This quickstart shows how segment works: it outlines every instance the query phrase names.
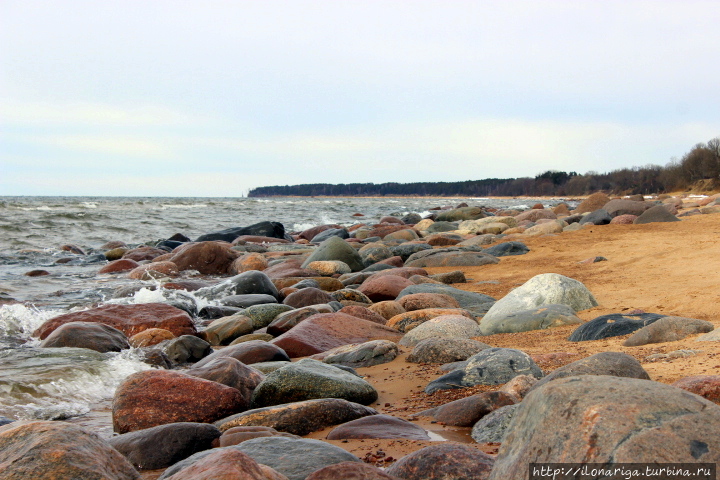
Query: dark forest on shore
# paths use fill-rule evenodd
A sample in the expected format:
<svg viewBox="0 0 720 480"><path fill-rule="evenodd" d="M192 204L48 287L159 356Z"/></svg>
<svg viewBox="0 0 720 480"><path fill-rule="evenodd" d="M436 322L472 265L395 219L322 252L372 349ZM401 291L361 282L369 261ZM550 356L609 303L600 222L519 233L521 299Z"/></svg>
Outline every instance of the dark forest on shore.
<svg viewBox="0 0 720 480"><path fill-rule="evenodd" d="M616 194L646 194L682 191L692 188L709 191L718 189L720 185L720 136L705 143L699 143L679 159L674 159L665 166L651 165L614 170L608 173L589 172L583 173L549 170L534 177L472 180L457 182L369 183L335 184L310 184L258 187L249 191L248 197L287 196L459 196L475 197L498 196L583 196L599 191Z"/></svg>

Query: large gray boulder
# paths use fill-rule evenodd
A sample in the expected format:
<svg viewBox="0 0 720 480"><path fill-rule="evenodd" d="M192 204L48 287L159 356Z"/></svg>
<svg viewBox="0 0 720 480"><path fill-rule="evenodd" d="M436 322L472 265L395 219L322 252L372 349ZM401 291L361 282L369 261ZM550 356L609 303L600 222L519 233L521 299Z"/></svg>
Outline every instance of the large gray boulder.
<svg viewBox="0 0 720 480"><path fill-rule="evenodd" d="M365 268L362 257L349 243L336 236L332 236L321 243L314 251L303 263L301 267L306 268L311 262L316 261L338 260L343 262L349 266L354 273Z"/></svg>
<svg viewBox="0 0 720 480"><path fill-rule="evenodd" d="M530 356L520 350L504 348L487 348L469 358L467 364L464 368L453 371L434 380L426 387L425 392L430 394L438 390L467 387L479 385L496 385L506 383L518 375L531 375L540 379L543 375L542 370L537 366Z"/></svg>
<svg viewBox="0 0 720 480"><path fill-rule="evenodd" d="M527 331L544 329L559 326L584 323L581 319L575 315L575 311L570 306L559 304L551 304L510 314L504 317L499 316L495 316L488 319L484 317L480 324L480 327L483 335L491 335L501 333L515 333Z"/></svg>
<svg viewBox="0 0 720 480"><path fill-rule="evenodd" d="M623 343L624 346L639 346L654 343L660 343L680 340L685 338L690 335L710 332L714 329L714 325L708 321L697 319L673 316L666 316L638 330Z"/></svg>
<svg viewBox="0 0 720 480"><path fill-rule="evenodd" d="M671 386L652 381L618 377L585 375L578 377L570 377L550 382L530 393L518 406L498 454L490 479L528 478L530 463L596 463L600 464L673 462L684 463L720 462L720 437L716 434L720 426L720 406L701 397Z"/></svg>
<svg viewBox="0 0 720 480"><path fill-rule="evenodd" d="M335 367L313 359L304 359L283 367L269 374L257 387L254 391L251 404L255 408L313 399L326 398L339 398L365 405L372 403L377 399L378 394L374 387L362 378Z"/></svg>
<svg viewBox="0 0 720 480"><path fill-rule="evenodd" d="M419 325L406 333L398 343L403 346L415 346L421 341L430 338L463 338L468 339L482 335L480 327L475 320L462 315L441 315Z"/></svg>
<svg viewBox="0 0 720 480"><path fill-rule="evenodd" d="M589 290L580 282L562 275L553 273L536 275L525 283L512 291L492 306L484 317L482 323L496 321L509 315L550 304L564 304L577 311L588 309L598 305L597 301Z"/></svg>
<svg viewBox="0 0 720 480"><path fill-rule="evenodd" d="M279 294L277 289L270 278L264 273L256 270L252 270L237 275L215 285L197 290L193 293L198 297L212 300L219 299L233 295L260 294L264 294L279 298Z"/></svg>

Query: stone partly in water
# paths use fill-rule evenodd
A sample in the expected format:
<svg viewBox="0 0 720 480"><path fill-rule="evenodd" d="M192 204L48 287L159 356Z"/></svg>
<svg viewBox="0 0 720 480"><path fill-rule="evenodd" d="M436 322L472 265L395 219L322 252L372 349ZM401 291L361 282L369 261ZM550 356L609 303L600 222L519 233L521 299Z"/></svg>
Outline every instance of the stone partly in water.
<svg viewBox="0 0 720 480"><path fill-rule="evenodd" d="M203 423L192 423L186 422L163 425L128 433L113 437L109 441L110 445L121 453L137 468L143 470L150 470L166 468L184 459L197 452L211 448L213 441L222 434L214 425Z"/></svg>
<svg viewBox="0 0 720 480"><path fill-rule="evenodd" d="M259 426L270 427L282 432L291 433L297 435L305 435L324 428L348 422L365 416L378 414L374 409L346 400L334 398L323 398L254 409L219 420L214 424L223 432L238 426Z"/></svg>
<svg viewBox="0 0 720 480"><path fill-rule="evenodd" d="M409 480L486 480L490 475L494 462L494 458L468 445L446 443L423 448L403 457L386 470L388 474ZM505 477L509 478L524 478L522 477Z"/></svg>
<svg viewBox="0 0 720 480"><path fill-rule="evenodd" d="M548 383L530 393L518 406L498 454L490 479L528 478L530 463L591 463L604 464L655 462L659 460L670 463L715 463L720 461L720 437L716 436L720 424L720 407L707 400L674 387L653 381L607 376L586 375L559 379Z"/></svg>
<svg viewBox="0 0 720 480"><path fill-rule="evenodd" d="M312 359L304 359L279 369L269 374L264 381L260 383L253 393L252 404L255 408L313 399L326 398L341 398L353 402L367 405L377 400L378 393L368 382L356 376L332 366Z"/></svg>
<svg viewBox="0 0 720 480"><path fill-rule="evenodd" d="M239 391L221 384L191 376L180 372L159 370L148 370L130 375L118 388L114 396L112 408L113 426L116 433L125 433L165 424L181 422L194 422L207 423L247 409L248 404Z"/></svg>
<svg viewBox="0 0 720 480"><path fill-rule="evenodd" d="M184 335L196 335L196 329L190 316L184 311L169 305L161 303L148 303L146 304L120 305L107 305L83 311L70 313L55 317L47 321L34 332L34 336L44 339L57 328L64 324L72 322L84 322L99 323L110 326L119 330L129 337L149 328L162 328L168 330L177 336Z"/></svg>
<svg viewBox="0 0 720 480"><path fill-rule="evenodd" d="M140 476L127 459L95 434L88 433L78 426L64 422L45 421L39 422L19 421L0 427L0 478L7 480L41 479L46 480L84 479L121 480L139 480Z"/></svg>
<svg viewBox="0 0 720 480"><path fill-rule="evenodd" d="M127 338L124 333L117 329L103 324L84 322L71 322L60 326L49 335L41 342L40 347L44 348L67 347L86 348L100 352L116 352L130 348Z"/></svg>

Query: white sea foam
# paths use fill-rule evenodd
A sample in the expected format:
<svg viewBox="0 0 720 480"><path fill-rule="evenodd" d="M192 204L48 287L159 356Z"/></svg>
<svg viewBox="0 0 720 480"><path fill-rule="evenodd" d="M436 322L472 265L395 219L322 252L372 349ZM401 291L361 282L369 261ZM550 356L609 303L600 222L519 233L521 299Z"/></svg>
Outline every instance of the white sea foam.
<svg viewBox="0 0 720 480"><path fill-rule="evenodd" d="M93 404L113 397L115 391L122 381L131 374L152 368L140 360L138 351L128 350L118 353L102 354L91 350L74 348L38 349L19 349L3 351L0 355L0 404L0 414L8 417L20 419L58 419L81 415L90 411Z"/></svg>
<svg viewBox="0 0 720 480"><path fill-rule="evenodd" d="M205 204L162 204L158 207L162 210L169 209L186 209L205 208L209 205Z"/></svg>
<svg viewBox="0 0 720 480"><path fill-rule="evenodd" d="M32 333L44 323L48 320L65 312L60 310L41 310L20 304L0 306L0 341L9 337L20 340L26 341L31 343L38 340L32 338Z"/></svg>

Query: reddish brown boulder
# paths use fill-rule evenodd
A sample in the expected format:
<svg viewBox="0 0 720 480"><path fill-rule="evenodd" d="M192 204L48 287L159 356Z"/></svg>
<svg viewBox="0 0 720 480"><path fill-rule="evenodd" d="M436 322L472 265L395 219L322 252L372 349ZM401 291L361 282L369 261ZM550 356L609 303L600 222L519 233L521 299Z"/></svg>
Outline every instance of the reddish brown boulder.
<svg viewBox="0 0 720 480"><path fill-rule="evenodd" d="M160 261L142 265L141 265L129 272L128 277L132 279L148 280L156 278L176 276L179 273L177 265L169 261Z"/></svg>
<svg viewBox="0 0 720 480"><path fill-rule="evenodd" d="M111 273L124 272L132 270L138 267L139 265L135 260L123 258L118 260L113 261L102 267L98 272L100 274Z"/></svg>
<svg viewBox="0 0 720 480"><path fill-rule="evenodd" d="M395 232L402 230L408 229L412 229L412 226L408 225L387 224L383 225L379 223L378 225L374 225L374 227L369 233L369 237L379 237L383 238L388 235Z"/></svg>
<svg viewBox="0 0 720 480"><path fill-rule="evenodd" d="M386 323L386 319L379 314L365 307L357 305L349 305L351 306L346 306L339 310L339 313L343 313L366 320L383 325Z"/></svg>
<svg viewBox="0 0 720 480"><path fill-rule="evenodd" d="M536 222L541 219L556 219L557 215L551 210L537 209L532 209L524 212L514 217L518 222L527 221Z"/></svg>
<svg viewBox="0 0 720 480"><path fill-rule="evenodd" d="M356 439L394 439L431 440L425 429L410 422L390 415L379 414L360 418L340 425L332 430L326 437L329 440Z"/></svg>
<svg viewBox="0 0 720 480"><path fill-rule="evenodd" d="M489 476L494 464L494 459L476 448L459 444L450 444L446 443L423 448L403 457L389 468L385 472L404 479L423 480L463 480L467 479L480 480L486 480Z"/></svg>
<svg viewBox="0 0 720 480"><path fill-rule="evenodd" d="M610 202L610 198L604 193L599 192L593 194L589 196L583 201L582 201L574 211L574 213L579 213L592 212L602 208L609 202Z"/></svg>
<svg viewBox="0 0 720 480"><path fill-rule="evenodd" d="M431 416L438 422L442 424L454 426L468 427L472 426L483 417L493 411L503 406L515 404L515 399L509 394L504 392L495 391L491 392L485 392L460 399L420 413L419 416Z"/></svg>
<svg viewBox="0 0 720 480"><path fill-rule="evenodd" d="M387 320L393 317L402 313L405 313L405 310L397 301L391 300L376 303L367 308L376 313L377 313Z"/></svg>
<svg viewBox="0 0 720 480"><path fill-rule="evenodd" d="M147 246L130 250L125 253L122 258L125 259L129 259L133 260L137 262L148 260L152 260L160 256L169 253L165 250Z"/></svg>
<svg viewBox="0 0 720 480"><path fill-rule="evenodd" d="M238 390L243 396L249 404L251 399L252 393L257 386L265 379L265 375L253 368L246 365L232 357L219 357L200 367L195 366L185 371L188 375L216 382Z"/></svg>
<svg viewBox="0 0 720 480"><path fill-rule="evenodd" d="M212 381L206 380L175 371L155 370L147 370L130 375L118 388L113 399L112 413L114 432L124 433L171 423L184 422L210 423L233 414L246 410L249 404L238 390Z"/></svg>
<svg viewBox="0 0 720 480"><path fill-rule="evenodd" d="M404 262L401 256L394 256L380 261L375 263L391 265L398 268L403 267L404 263Z"/></svg>
<svg viewBox="0 0 720 480"><path fill-rule="evenodd" d="M398 302L407 311L411 311L429 308L459 308L460 306L455 298L445 294L423 293L404 295Z"/></svg>
<svg viewBox="0 0 720 480"><path fill-rule="evenodd" d="M283 303L295 308L299 308L312 305L326 304L334 299L326 292L317 288L309 287L308 288L304 288L290 294L284 299Z"/></svg>
<svg viewBox="0 0 720 480"><path fill-rule="evenodd" d="M302 261L294 259L290 259L269 267L264 270L264 273L270 278L274 280L277 279L283 279L295 277L299 277L303 278L308 277L314 277L318 274L311 270L302 268Z"/></svg>
<svg viewBox="0 0 720 480"><path fill-rule="evenodd" d="M275 361L289 361L289 357L280 347L261 340L253 340L226 347L216 351L210 355L195 363L195 368L203 367L218 358L227 357L231 357L247 365L255 363Z"/></svg>
<svg viewBox="0 0 720 480"><path fill-rule="evenodd" d="M229 269L229 273L233 275L253 270L262 271L266 270L268 267L268 261L262 254L256 253L250 253L241 256L235 260L234 260Z"/></svg>
<svg viewBox="0 0 720 480"><path fill-rule="evenodd" d="M375 302L387 300L394 300L403 289L414 284L409 280L401 276L393 275L378 276L374 275L364 282L357 290L362 293Z"/></svg>
<svg viewBox="0 0 720 480"><path fill-rule="evenodd" d="M124 480L140 480L140 475L124 456L95 434L88 433L77 425L59 421L17 421L0 428L0 477L4 480L26 480L30 479L55 480L82 479Z"/></svg>
<svg viewBox="0 0 720 480"><path fill-rule="evenodd" d="M429 276L429 273L424 268L414 267L400 267L402 268L389 269L380 271L373 274L370 278L373 278L385 276L400 276L404 278L409 278L415 275Z"/></svg>
<svg viewBox="0 0 720 480"><path fill-rule="evenodd" d="M342 226L334 224L329 224L323 225L313 227L306 230L298 234L298 237L309 241L313 239L317 235L322 232L326 230L343 228Z"/></svg>
<svg viewBox="0 0 720 480"><path fill-rule="evenodd" d="M391 476L386 473L381 469L365 463L357 462L342 462L337 464L327 466L316 471L309 475L305 480L337 480L341 479L346 480L402 480L397 477Z"/></svg>
<svg viewBox="0 0 720 480"><path fill-rule="evenodd" d="M65 314L52 318L39 327L33 334L41 339L45 339L49 334L61 325L72 322L82 322L101 323L116 328L129 337L149 328L160 328L168 330L176 336L197 334L196 329L189 315L184 311L170 305L159 303L147 303L149 304L125 305L107 305L84 311Z"/></svg>
<svg viewBox="0 0 720 480"><path fill-rule="evenodd" d="M629 214L625 214L623 215L619 215L613 218L610 222L610 224L621 224L625 225L629 224L633 224L637 217L638 216Z"/></svg>
<svg viewBox="0 0 720 480"><path fill-rule="evenodd" d="M271 427L261 426L236 426L228 429L218 438L215 447L223 447L240 444L245 441L255 438L281 436L291 438L298 438L297 436L286 432L280 432Z"/></svg>
<svg viewBox="0 0 720 480"><path fill-rule="evenodd" d="M164 479L166 480L206 480L210 479L223 480L287 480L287 478L268 466L259 464L248 455L238 450L229 449L212 451L195 462L190 464Z"/></svg>
<svg viewBox="0 0 720 480"><path fill-rule="evenodd" d="M697 375L695 376L683 377L671 385L683 389L701 396L715 403L720 404L720 375Z"/></svg>
<svg viewBox="0 0 720 480"><path fill-rule="evenodd" d="M272 341L271 343L283 349L291 358L307 356L326 351L339 346L354 343L363 343L370 340L383 339L398 342L402 334L395 330L379 324L341 313L317 314L305 320L289 331Z"/></svg>
<svg viewBox="0 0 720 480"><path fill-rule="evenodd" d="M170 260L177 265L179 270L196 270L203 274L211 275L224 274L228 273L233 262L240 254L231 248L229 244L212 241L201 242L184 245L176 250Z"/></svg>
<svg viewBox="0 0 720 480"><path fill-rule="evenodd" d="M175 335L171 332L167 330L158 328L149 328L132 336L129 340L130 345L137 348L155 345L163 341L175 338Z"/></svg>
<svg viewBox="0 0 720 480"><path fill-rule="evenodd" d="M210 284L206 282L195 280L177 280L172 282L165 283L161 286L166 289L182 290L189 291L194 291L210 286Z"/></svg>
<svg viewBox="0 0 720 480"><path fill-rule="evenodd" d="M127 338L121 331L103 324L86 322L70 322L60 326L51 333L40 344L40 348L59 348L66 347L85 348L97 351L102 353L107 352L118 352L124 349L130 348Z"/></svg>

